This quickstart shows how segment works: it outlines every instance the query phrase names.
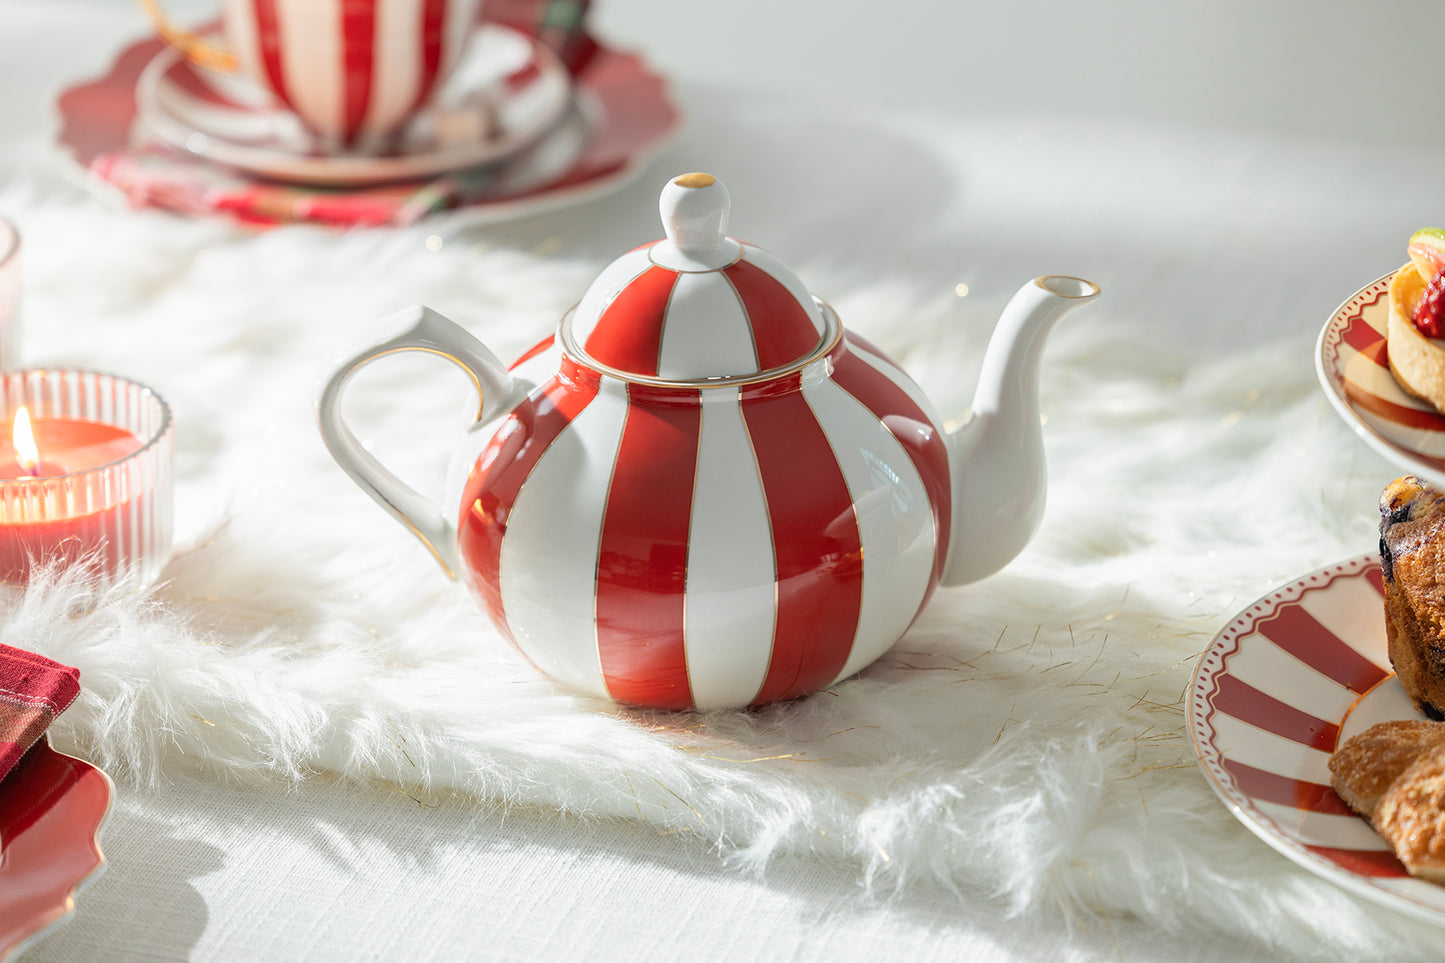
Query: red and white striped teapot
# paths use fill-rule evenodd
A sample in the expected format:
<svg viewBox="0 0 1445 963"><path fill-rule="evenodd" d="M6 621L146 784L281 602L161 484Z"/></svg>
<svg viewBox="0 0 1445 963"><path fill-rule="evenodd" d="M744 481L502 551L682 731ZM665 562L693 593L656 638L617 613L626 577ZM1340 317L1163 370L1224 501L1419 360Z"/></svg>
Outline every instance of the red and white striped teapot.
<svg viewBox="0 0 1445 963"><path fill-rule="evenodd" d="M803 696L852 675L879 657L904 633L936 586L980 579L1008 563L1033 535L1043 511L1045 481L1036 374L1045 334L1064 312L1097 296L1097 285L1068 276L1035 278L1010 301L988 347L971 415L957 430L947 431L918 386L875 347L843 329L834 313L769 253L726 236L729 194L710 174L687 174L667 183L659 202L668 237L624 255L604 270L552 336L508 368L466 331L425 307L402 312L410 330L349 360L330 377L319 402L321 431L332 454L357 483L421 539L450 575L464 577L497 625L539 669L565 684L624 703L670 709L740 707ZM338 411L343 388L360 367L401 349L437 353L469 371L482 399L460 505L446 512L395 477L358 442Z"/></svg>

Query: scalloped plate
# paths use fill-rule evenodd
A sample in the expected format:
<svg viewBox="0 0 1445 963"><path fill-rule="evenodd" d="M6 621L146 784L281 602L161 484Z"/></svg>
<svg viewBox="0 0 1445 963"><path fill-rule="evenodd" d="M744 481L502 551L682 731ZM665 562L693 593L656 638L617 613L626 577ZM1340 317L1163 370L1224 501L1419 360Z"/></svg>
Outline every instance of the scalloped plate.
<svg viewBox="0 0 1445 963"><path fill-rule="evenodd" d="M1198 762L1217 794L1247 828L1296 863L1362 896L1428 922L1445 926L1445 887L1410 877L1382 838L1341 800L1329 784L1328 758L1338 744L1373 724L1389 719L1422 718L1396 680L1387 657L1379 556L1371 554L1330 566L1280 587L1233 617L1216 637L1197 663L1188 696L1188 723Z"/></svg>
<svg viewBox="0 0 1445 963"><path fill-rule="evenodd" d="M1439 486L1445 486L1445 418L1427 403L1406 394L1390 373L1386 335L1388 316L1388 285L1393 272L1358 290L1336 310L1324 327L1317 342L1316 371L1327 396L1340 416L1373 448L1399 466Z"/></svg>
<svg viewBox="0 0 1445 963"><path fill-rule="evenodd" d="M65 921L74 908L76 893L103 871L105 859L99 842L114 799L114 785L107 774L93 765L56 751L43 739L32 748L0 785L0 908L0 961L8 960L55 925Z"/></svg>

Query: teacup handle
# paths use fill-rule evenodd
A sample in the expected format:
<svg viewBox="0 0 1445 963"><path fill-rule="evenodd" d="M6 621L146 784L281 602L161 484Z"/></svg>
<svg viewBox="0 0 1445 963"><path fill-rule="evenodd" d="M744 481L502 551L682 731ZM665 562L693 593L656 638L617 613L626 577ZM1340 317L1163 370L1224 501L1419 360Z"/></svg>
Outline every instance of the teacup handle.
<svg viewBox="0 0 1445 963"><path fill-rule="evenodd" d="M138 0L140 6L155 30L166 42L176 47L191 61L203 67L227 73L234 72L239 64L235 54L212 45L195 32L176 27L161 6L160 0Z"/></svg>
<svg viewBox="0 0 1445 963"><path fill-rule="evenodd" d="M429 308L416 306L397 313L387 320L411 325L406 331L353 357L341 365L324 385L318 404L319 425L326 446L340 466L367 493L415 535L429 550L453 580L460 570L456 525L435 503L403 482L363 447L344 420L340 410L341 394L352 377L366 364L399 351L420 351L444 357L469 373L479 396L478 424L488 421L515 403L516 381L492 352L466 330Z"/></svg>

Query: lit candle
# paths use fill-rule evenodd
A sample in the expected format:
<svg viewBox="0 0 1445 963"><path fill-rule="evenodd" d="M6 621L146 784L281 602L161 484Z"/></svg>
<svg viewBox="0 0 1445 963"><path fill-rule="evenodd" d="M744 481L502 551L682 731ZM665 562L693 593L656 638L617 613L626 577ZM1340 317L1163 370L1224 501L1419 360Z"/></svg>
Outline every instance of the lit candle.
<svg viewBox="0 0 1445 963"><path fill-rule="evenodd" d="M50 477L91 470L122 460L140 449L142 441L129 431L102 423L75 419L47 418L32 422L27 407L21 405L13 416L9 444L0 439L0 479L32 477Z"/></svg>
<svg viewBox="0 0 1445 963"><path fill-rule="evenodd" d="M25 583L34 564L86 562L98 582L105 583L138 568L147 582L157 573L170 551L170 421L168 408L148 389L110 376L84 372L41 371L5 373L0 379L5 398L23 397L28 403L14 408L8 440L0 437L0 580Z"/></svg>

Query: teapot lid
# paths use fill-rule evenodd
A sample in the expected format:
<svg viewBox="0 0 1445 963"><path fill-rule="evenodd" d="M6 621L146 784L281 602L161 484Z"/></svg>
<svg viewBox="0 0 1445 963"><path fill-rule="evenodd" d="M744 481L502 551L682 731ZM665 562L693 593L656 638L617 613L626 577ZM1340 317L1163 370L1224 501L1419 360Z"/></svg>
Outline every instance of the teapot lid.
<svg viewBox="0 0 1445 963"><path fill-rule="evenodd" d="M671 179L662 190L659 207L667 237L629 252L610 264L597 278L561 326L562 345L582 363L605 372L653 383L748 378L788 369L813 356L838 336L837 322L821 308L794 273L768 252L726 236L731 197L723 183L708 173L689 173Z"/></svg>

